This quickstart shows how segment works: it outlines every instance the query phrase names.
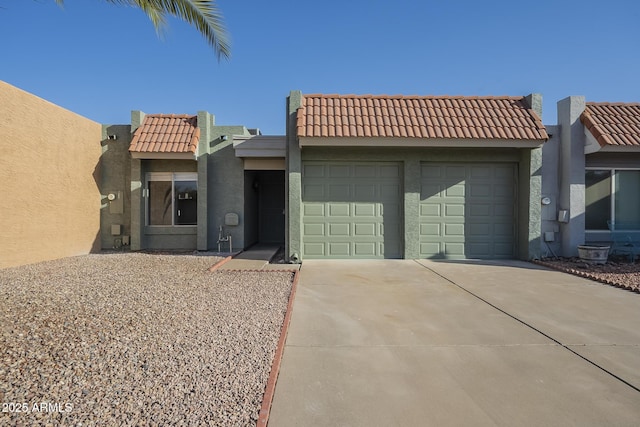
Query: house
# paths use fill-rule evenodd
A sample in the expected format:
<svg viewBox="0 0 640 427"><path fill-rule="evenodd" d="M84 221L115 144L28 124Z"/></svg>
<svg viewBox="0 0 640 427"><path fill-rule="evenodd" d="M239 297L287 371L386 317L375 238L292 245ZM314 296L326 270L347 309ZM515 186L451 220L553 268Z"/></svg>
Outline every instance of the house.
<svg viewBox="0 0 640 427"><path fill-rule="evenodd" d="M572 96L558 102L558 125L547 129L553 135L543 149L543 202L549 203L543 207L542 235L544 244L541 252L576 257L578 244L606 244L612 241L607 221L629 230L629 236L640 236L640 104L586 102L584 97Z"/></svg>
<svg viewBox="0 0 640 427"><path fill-rule="evenodd" d="M549 138L541 120L541 96L515 97L306 95L293 91L288 99L287 126L287 253L292 260L319 258L537 258L540 251L542 145Z"/></svg>
<svg viewBox="0 0 640 427"><path fill-rule="evenodd" d="M316 258L532 258L540 256L540 206L542 146L548 137L541 120L541 96L520 97L304 95L293 91L288 99L287 136L266 136L242 126L215 126L213 116L203 111L194 116L133 113L131 125L104 127L102 236L103 248L130 244L132 249L216 249L222 236L222 246L243 249L257 242L283 244L290 262Z"/></svg>
<svg viewBox="0 0 640 427"><path fill-rule="evenodd" d="M19 176L26 191L16 193L4 185L5 198L22 206L21 214L5 209L0 217L13 224L5 226L0 253L2 267L126 246L134 250L240 250L261 242L285 247L286 258L293 262L317 258L510 258L531 259L549 255L576 256L578 244L611 242L610 226L640 240L640 104L589 103L575 95L559 101L557 125L542 125L542 96L405 96L306 94L293 90L287 99L286 135L265 136L256 128L216 125L214 116L204 110L193 114L148 114L133 110L130 124L101 126L2 82L0 89L5 107L0 135L6 146L0 171L9 183ZM44 180L23 174L33 163ZM74 162L50 162L45 159L74 158ZM102 140L98 150L93 150L90 140ZM33 120L44 126L29 126Z"/></svg>
<svg viewBox="0 0 640 427"><path fill-rule="evenodd" d="M130 125L103 125L101 240L103 249L130 245L132 250L202 250L217 249L221 236L225 250L246 248L256 243L284 244L285 232L285 141L283 136L263 136L258 129L249 129L243 126L215 126L213 114L199 111L196 115L150 114L134 111Z"/></svg>

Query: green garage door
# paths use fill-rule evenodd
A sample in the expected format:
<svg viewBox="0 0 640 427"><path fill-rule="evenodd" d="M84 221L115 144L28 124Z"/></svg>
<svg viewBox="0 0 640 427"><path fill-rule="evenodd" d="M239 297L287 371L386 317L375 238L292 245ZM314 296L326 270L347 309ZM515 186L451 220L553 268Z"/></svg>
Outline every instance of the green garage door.
<svg viewBox="0 0 640 427"><path fill-rule="evenodd" d="M509 163L469 163L465 164L431 163L422 163L421 168L420 237L420 256L426 258L458 258L506 259L515 257L515 227L516 209L515 205L516 173L516 165Z"/></svg>
<svg viewBox="0 0 640 427"><path fill-rule="evenodd" d="M365 162L350 163L344 162L304 162L302 181L303 222L302 227L303 258L402 258L402 188L401 184L402 170L400 163L382 162L377 163Z"/></svg>

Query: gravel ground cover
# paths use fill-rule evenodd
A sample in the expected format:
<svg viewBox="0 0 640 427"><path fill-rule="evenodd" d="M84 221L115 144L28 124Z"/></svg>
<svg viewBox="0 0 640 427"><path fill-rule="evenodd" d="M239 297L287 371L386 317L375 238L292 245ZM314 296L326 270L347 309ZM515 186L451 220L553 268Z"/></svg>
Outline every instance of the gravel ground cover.
<svg viewBox="0 0 640 427"><path fill-rule="evenodd" d="M206 270L221 258L206 256L130 253L126 254L96 254L0 270L0 404L0 425L204 425L227 426L255 425L285 314L293 277L291 272L224 271L211 273Z"/></svg>
<svg viewBox="0 0 640 427"><path fill-rule="evenodd" d="M603 283L636 292L640 292L640 266L639 262L631 263L625 260L615 261L609 261L604 264L591 264L577 258L549 258L538 261L538 263L555 269L583 277Z"/></svg>

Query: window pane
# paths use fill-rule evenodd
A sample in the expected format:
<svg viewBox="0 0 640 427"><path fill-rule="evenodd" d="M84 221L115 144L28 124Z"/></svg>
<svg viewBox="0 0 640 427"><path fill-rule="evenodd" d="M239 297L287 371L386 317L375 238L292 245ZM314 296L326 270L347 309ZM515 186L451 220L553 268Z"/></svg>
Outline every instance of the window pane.
<svg viewBox="0 0 640 427"><path fill-rule="evenodd" d="M172 211L171 207L172 203L171 189L172 183L169 181L149 181L149 194L148 205L149 225L172 225Z"/></svg>
<svg viewBox="0 0 640 427"><path fill-rule="evenodd" d="M611 206L611 174L609 170L587 170L585 174L585 228L588 230L608 230L607 222L610 218Z"/></svg>
<svg viewBox="0 0 640 427"><path fill-rule="evenodd" d="M176 225L197 225L197 181L175 181L175 185Z"/></svg>
<svg viewBox="0 0 640 427"><path fill-rule="evenodd" d="M615 215L616 229L638 229L640 221L640 171L616 171L615 195L614 199L615 205Z"/></svg>

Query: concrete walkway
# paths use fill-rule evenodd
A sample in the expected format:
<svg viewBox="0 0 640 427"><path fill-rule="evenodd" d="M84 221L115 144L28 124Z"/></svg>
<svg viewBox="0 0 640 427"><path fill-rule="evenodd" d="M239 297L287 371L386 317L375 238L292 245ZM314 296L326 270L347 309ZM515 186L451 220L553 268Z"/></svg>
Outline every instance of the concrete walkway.
<svg viewBox="0 0 640 427"><path fill-rule="evenodd" d="M246 250L241 252L228 261L221 265L217 270L260 270L264 269L269 270L295 270L299 269L300 265L290 264L270 264L270 260L276 255L280 247L279 245L257 244Z"/></svg>
<svg viewBox="0 0 640 427"><path fill-rule="evenodd" d="M305 261L302 267L293 313L268 426L406 426L411 425L472 426L600 426L604 425L637 426L640 419L640 295L522 262L449 262L388 260L380 261Z"/></svg>

